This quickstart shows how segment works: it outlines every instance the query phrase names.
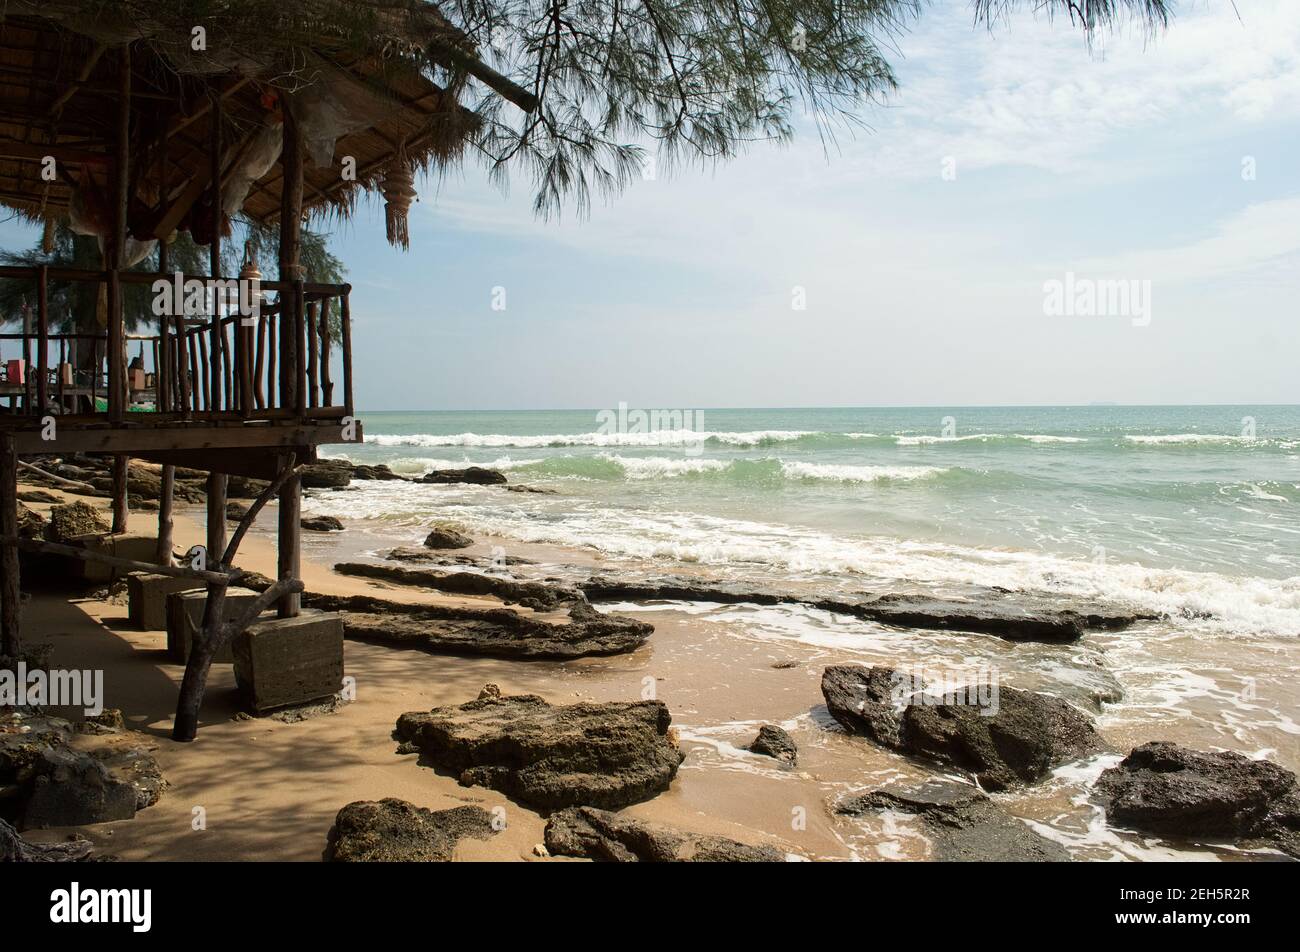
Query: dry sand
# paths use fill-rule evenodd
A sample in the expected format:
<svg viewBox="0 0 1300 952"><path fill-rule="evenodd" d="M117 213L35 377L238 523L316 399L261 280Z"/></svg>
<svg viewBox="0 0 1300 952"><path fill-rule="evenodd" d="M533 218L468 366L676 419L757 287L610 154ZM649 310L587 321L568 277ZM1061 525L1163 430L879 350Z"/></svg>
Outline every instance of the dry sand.
<svg viewBox="0 0 1300 952"><path fill-rule="evenodd" d="M104 670L105 707L121 709L129 726L150 738L169 786L159 803L130 820L80 828L102 850L130 860L319 860L336 811L351 801L396 797L436 810L468 803L503 811L506 828L488 841L463 840L457 859L531 860L543 837L544 818L489 789L461 787L454 778L417 765L415 755L397 756L390 734L400 713L473 699L485 683L494 682L506 693L538 693L559 704L584 699L638 699L643 693L651 648L626 657L564 664L440 656L346 641L345 672L356 679L358 699L337 712L297 723L240 718L231 664L213 665L196 742L180 745L169 738L182 667L165 658L165 632L136 630L127 622L124 596L110 601L38 594L24 608L23 626L29 641L52 643L52 667ZM693 788L688 768L668 793L632 812L693 830L721 833L748 842L771 841L759 828L721 818ZM343 594L370 593L429 603L498 606L496 600L442 595L336 575L325 566L304 562L301 572L309 591ZM242 568L274 575L276 551L266 537L249 534L237 559ZM174 522L177 549L203 542L202 524L183 515ZM157 516L132 512L131 530L150 531ZM274 526L272 506L259 521ZM207 829L195 829L200 808ZM57 838L61 831L45 831L39 839ZM26 504L40 512L49 506Z"/></svg>

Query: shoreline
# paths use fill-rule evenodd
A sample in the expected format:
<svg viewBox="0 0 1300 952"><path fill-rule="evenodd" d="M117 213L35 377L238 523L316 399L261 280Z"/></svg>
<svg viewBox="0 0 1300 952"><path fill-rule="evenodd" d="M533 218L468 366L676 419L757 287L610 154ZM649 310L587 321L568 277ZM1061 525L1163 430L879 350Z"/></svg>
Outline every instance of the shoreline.
<svg viewBox="0 0 1300 952"><path fill-rule="evenodd" d="M161 659L163 633L134 631L126 623L124 603L37 595L27 607L29 629L50 633L55 665L104 668L107 706L122 709L129 727L149 733L169 788L160 801L131 820L80 829L102 851L128 859L320 859L336 811L352 801L396 797L434 810L467 804L505 811L506 829L485 841L465 838L455 852L458 859L535 860L546 818L492 790L460 786L454 777L417 764L416 755L398 755L391 732L400 714L473 700L486 683L497 683L504 694L539 694L554 704L656 698L667 703L687 757L668 791L623 810L629 816L755 845L773 844L794 857L822 860L925 858L931 849L917 824L904 819L848 819L834 815L832 804L851 794L934 776L934 771L846 734L826 712L818 684L824 666L843 662L948 665L961 658L989 660L1016 687L1060 692L1060 666L1070 667L1071 677L1097 666L1125 683L1125 699L1096 716L1113 750L1061 769L1041 785L997 796L1000 806L1068 849L1075 859L1232 859L1250 856L1236 847L1171 846L1097 826L1097 807L1076 802L1081 789L1134 745L1159 737L1207 747L1207 732L1180 716L1150 727L1142 691L1126 668L1124 636L1099 632L1072 646L1010 644L993 637L945 632L885 632L881 626L802 606L603 603L598 609L651 622L656 630L645 645L627 654L559 662L434 654L346 640L346 673L357 679L357 700L332 713L296 723L239 719L231 666L215 664L196 743L176 745L168 733L182 667ZM343 533L307 533L301 573L310 593L373 596L404 602L465 608L501 607L494 598L445 594L335 573L331 565L360 551L383 563L373 526L346 520ZM799 766L790 769L743 750L763 723L789 730L799 745ZM240 566L270 575L275 566L269 511L245 541ZM181 549L203 539L202 507L178 507L174 540ZM552 546L530 552L599 568L600 558ZM1243 654L1243 670L1276 663L1268 649ZM1300 760L1299 742L1270 756L1292 770ZM460 554L486 555L499 540L479 538ZM190 830L195 807L205 809L207 830ZM546 561L514 573L523 579L546 573ZM253 790L239 781L254 771L260 781ZM1138 645L1153 635L1143 631L1126 636ZM138 511L131 516L137 528L153 514ZM56 840L60 831L38 831L35 839Z"/></svg>

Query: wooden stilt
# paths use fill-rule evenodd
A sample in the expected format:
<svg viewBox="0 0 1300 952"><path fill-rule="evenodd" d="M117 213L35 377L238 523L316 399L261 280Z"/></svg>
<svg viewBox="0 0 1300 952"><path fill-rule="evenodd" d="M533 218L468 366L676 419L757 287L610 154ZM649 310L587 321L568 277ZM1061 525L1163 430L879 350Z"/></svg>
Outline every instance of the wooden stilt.
<svg viewBox="0 0 1300 952"><path fill-rule="evenodd" d="M175 475L175 465L163 465L161 475L161 485L159 501L156 560L160 565L171 566L173 562L173 510Z"/></svg>
<svg viewBox="0 0 1300 952"><path fill-rule="evenodd" d="M117 534L125 533L128 528L129 507L128 502L128 486L129 456L119 454L114 456L112 474L112 533Z"/></svg>
<svg viewBox="0 0 1300 952"><path fill-rule="evenodd" d="M0 654L16 659L21 651L19 605L20 589L18 548L0 542ZM17 537L17 458L11 436L0 436L0 537Z"/></svg>
<svg viewBox="0 0 1300 952"><path fill-rule="evenodd" d="M294 475L286 481L279 494L278 533L278 578L283 579L300 579L301 537L301 489L300 478ZM298 617L302 599L298 592L289 592L281 598L278 605L278 615L282 618Z"/></svg>
<svg viewBox="0 0 1300 952"><path fill-rule="evenodd" d="M114 423L123 422L126 410L127 396L126 362L122 290L119 274L126 237L130 146L131 77L131 50L129 42L121 48L119 66L118 112L116 135L116 151L112 174L112 193L110 207L112 218L112 232L107 243L106 266L107 273L108 369L108 388L107 399L109 420Z"/></svg>
<svg viewBox="0 0 1300 952"><path fill-rule="evenodd" d="M209 568L216 567L226 548L226 524L227 484L228 480L227 475L213 472L208 475L207 482L207 559Z"/></svg>

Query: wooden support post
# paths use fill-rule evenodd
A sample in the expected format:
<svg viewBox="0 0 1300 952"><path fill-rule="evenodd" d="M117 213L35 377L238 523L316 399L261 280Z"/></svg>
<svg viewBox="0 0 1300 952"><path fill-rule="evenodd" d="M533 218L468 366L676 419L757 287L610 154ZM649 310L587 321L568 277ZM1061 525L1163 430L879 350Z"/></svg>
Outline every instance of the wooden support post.
<svg viewBox="0 0 1300 952"><path fill-rule="evenodd" d="M130 143L131 87L131 51L129 43L122 46L119 60L118 107L115 160L112 171L112 187L110 204L112 231L109 237L106 266L108 274L107 300L108 342L108 399L109 420L114 423L124 422L127 398L126 361L124 334L123 298L119 273L126 239L127 221Z"/></svg>
<svg viewBox="0 0 1300 952"><path fill-rule="evenodd" d="M304 297L304 283L300 278L295 280L293 298L294 322L294 345L295 357L294 364L297 374L295 386L295 411L300 419L306 417L307 401L307 363L305 359L309 346L306 340L306 309Z"/></svg>
<svg viewBox="0 0 1300 952"><path fill-rule="evenodd" d="M343 355L343 375L344 405L345 415L350 417L354 415L353 385L352 378L352 357L350 315L350 285L345 285L341 306L341 339Z"/></svg>
<svg viewBox="0 0 1300 952"><path fill-rule="evenodd" d="M282 182L279 259L279 280L284 283L301 281L300 258L304 152L301 132L288 105L285 101L283 111ZM282 290L279 295L280 408L294 409L299 408L301 395L297 393L299 374L298 365L302 360L299 302L300 285L290 292Z"/></svg>
<svg viewBox="0 0 1300 952"><path fill-rule="evenodd" d="M210 245L210 275L215 279L221 276L222 191L221 187L222 137L222 108L220 96L216 96L212 104L210 124L210 151L211 173L210 196L214 218L212 239ZM219 297L214 294L212 307L211 360L211 409L223 410L223 375L229 373L229 355L226 349L225 335L221 320Z"/></svg>
<svg viewBox="0 0 1300 952"><path fill-rule="evenodd" d="M48 411L48 355L49 343L48 320L48 266L42 265L39 269L38 276L37 303L38 341L37 397L38 413L43 417Z"/></svg>
<svg viewBox="0 0 1300 952"><path fill-rule="evenodd" d="M207 564L209 569L215 569L226 548L227 475L213 472L207 477Z"/></svg>
<svg viewBox="0 0 1300 952"><path fill-rule="evenodd" d="M20 596L19 561L18 548L0 542L0 653L16 660L21 651L19 600ZM0 536L7 537L17 536L17 458L12 437L8 435L0 435Z"/></svg>
<svg viewBox="0 0 1300 952"><path fill-rule="evenodd" d="M122 454L113 456L112 483L112 533L117 534L125 533L128 528L128 487L129 457Z"/></svg>
<svg viewBox="0 0 1300 952"><path fill-rule="evenodd" d="M301 478L295 474L287 479L279 493L278 532L278 578L283 579L300 579L301 537ZM301 596L296 591L283 595L278 604L278 614L280 618L295 618L300 614Z"/></svg>
<svg viewBox="0 0 1300 952"><path fill-rule="evenodd" d="M171 566L173 562L173 510L175 475L176 467L172 465L163 465L161 473L161 484L159 500L156 560L160 565Z"/></svg>
<svg viewBox="0 0 1300 952"><path fill-rule="evenodd" d="M61 412L67 412L65 375L63 369L68 357L66 338L59 336L59 363L57 387L57 397Z"/></svg>

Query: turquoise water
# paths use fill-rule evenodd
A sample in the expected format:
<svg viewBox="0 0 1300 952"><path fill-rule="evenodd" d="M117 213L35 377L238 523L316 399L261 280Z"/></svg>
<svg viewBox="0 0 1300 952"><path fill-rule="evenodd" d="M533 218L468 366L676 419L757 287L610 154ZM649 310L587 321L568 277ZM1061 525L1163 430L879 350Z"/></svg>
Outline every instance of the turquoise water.
<svg viewBox="0 0 1300 952"><path fill-rule="evenodd" d="M529 495L475 487L369 486L329 504L334 511L412 532L432 518L453 518L501 539L575 547L628 563L699 566L729 576L911 581L935 585L994 584L1012 588L1050 588L1140 602L1189 617L1212 614L1232 629L1300 633L1300 407L1106 407L1059 408L715 409L660 415L658 422L594 411L362 413L367 443L345 451L355 461L386 462L403 474L470 464L500 468L514 481L557 491L555 495Z"/></svg>

